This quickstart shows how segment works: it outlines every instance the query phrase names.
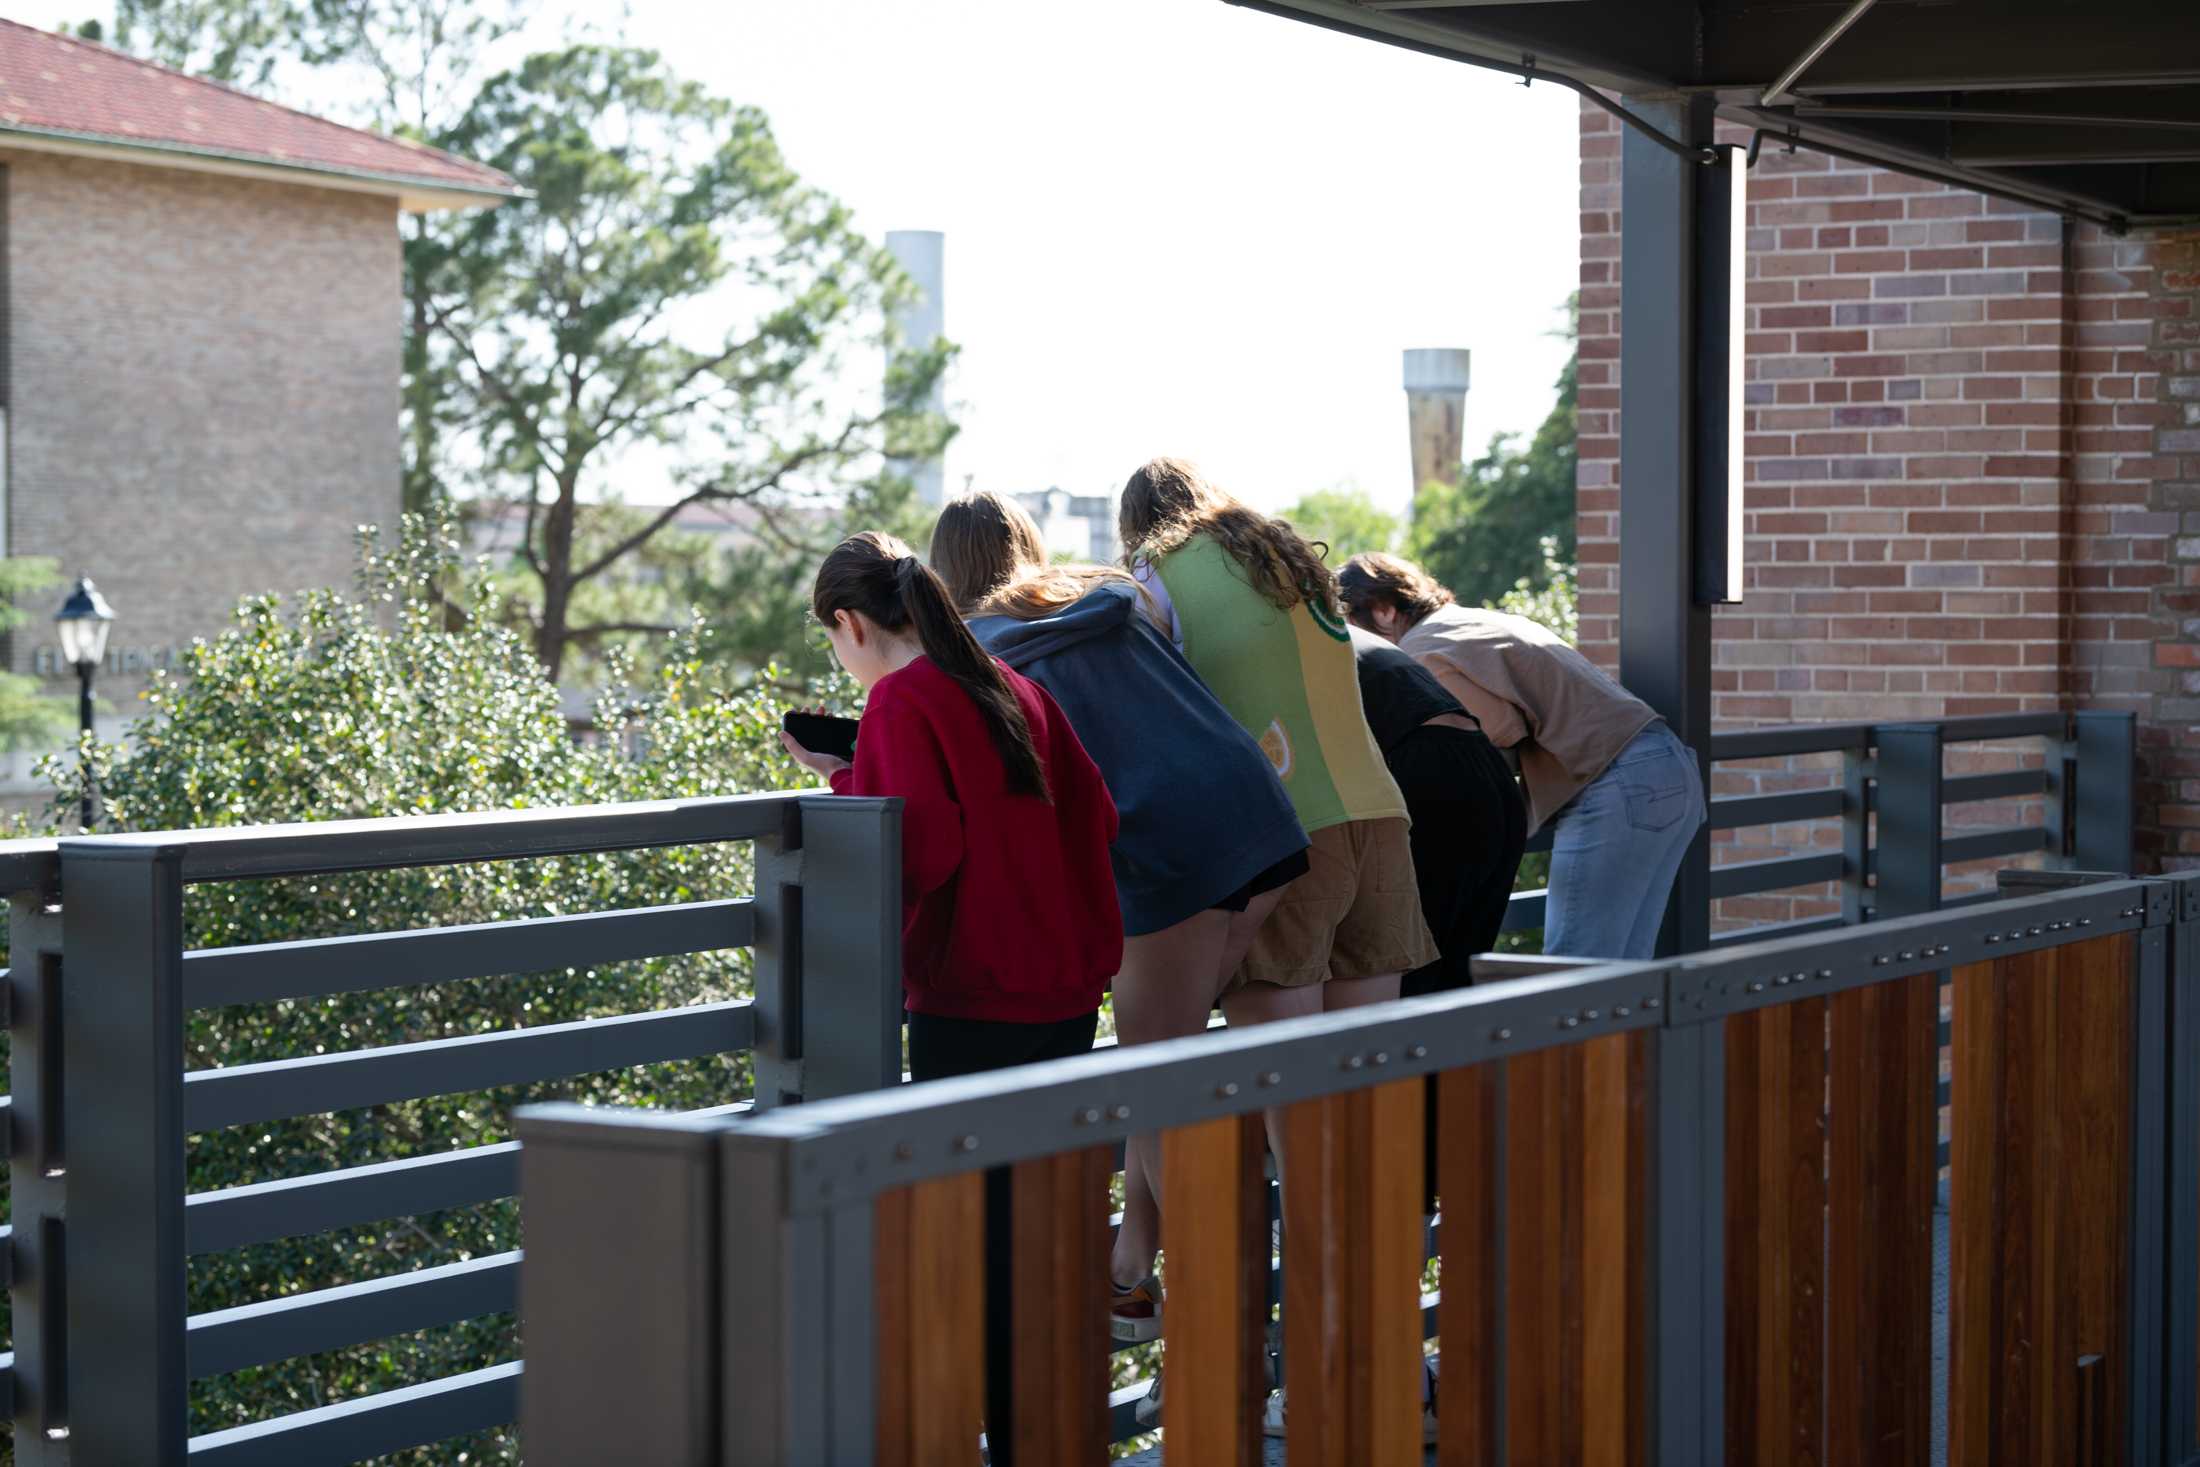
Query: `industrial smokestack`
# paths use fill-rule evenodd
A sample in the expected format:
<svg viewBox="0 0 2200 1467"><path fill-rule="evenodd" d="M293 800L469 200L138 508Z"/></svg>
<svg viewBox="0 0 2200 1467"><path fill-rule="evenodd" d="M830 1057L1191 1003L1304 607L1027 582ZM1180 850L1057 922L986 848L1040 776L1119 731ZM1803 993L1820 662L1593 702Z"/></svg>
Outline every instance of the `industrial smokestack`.
<svg viewBox="0 0 2200 1467"><path fill-rule="evenodd" d="M1469 384L1470 351L1463 349L1409 349L1404 351L1404 385L1409 401L1409 425L1414 491L1430 481L1451 482L1459 472L1462 461L1464 403Z"/></svg>
<svg viewBox="0 0 2200 1467"><path fill-rule="evenodd" d="M944 335L944 233L937 231L905 230L887 232L884 245L917 288L917 295L896 314L895 324L904 349L915 351L927 350ZM896 461L893 467L914 481L919 502L934 507L944 503L944 463L936 457L920 462ZM934 414L944 413L944 384L935 382L927 407Z"/></svg>

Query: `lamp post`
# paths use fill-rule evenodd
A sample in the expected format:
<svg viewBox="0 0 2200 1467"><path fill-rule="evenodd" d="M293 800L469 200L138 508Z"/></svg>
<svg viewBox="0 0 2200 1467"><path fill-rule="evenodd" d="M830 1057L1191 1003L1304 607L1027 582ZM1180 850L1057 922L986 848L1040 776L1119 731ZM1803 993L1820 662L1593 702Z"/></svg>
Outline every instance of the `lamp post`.
<svg viewBox="0 0 2200 1467"><path fill-rule="evenodd" d="M105 654L114 614L89 577L81 577L55 618L63 658L77 669L80 685L79 715L80 735L88 737L93 731L93 677ZM83 830L90 830L94 822L94 796L89 768L85 769L80 819ZM80 736L80 752L85 739Z"/></svg>

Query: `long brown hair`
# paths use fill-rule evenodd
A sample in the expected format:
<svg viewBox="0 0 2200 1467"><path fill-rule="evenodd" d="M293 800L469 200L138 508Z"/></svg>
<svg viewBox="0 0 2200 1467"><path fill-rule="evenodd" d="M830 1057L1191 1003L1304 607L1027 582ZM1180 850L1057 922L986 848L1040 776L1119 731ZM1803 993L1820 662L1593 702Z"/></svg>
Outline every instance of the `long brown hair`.
<svg viewBox="0 0 2200 1467"><path fill-rule="evenodd" d="M1341 615L1335 576L1323 562L1323 550L1299 535L1288 523L1263 515L1206 481L1189 462L1172 458L1156 458L1134 472L1124 487L1119 512L1119 535L1125 547L1125 564L1156 560L1178 548L1196 534L1210 534L1242 569L1251 585L1280 610L1288 610L1307 600L1333 615Z"/></svg>
<svg viewBox="0 0 2200 1467"><path fill-rule="evenodd" d="M831 627L838 611L860 612L885 631L913 630L925 655L974 700L1007 771L1010 792L1048 799L1045 773L1022 708L994 660L983 650L956 609L942 580L897 537L866 531L842 541L822 562L814 582L812 612L819 622Z"/></svg>
<svg viewBox="0 0 2200 1467"><path fill-rule="evenodd" d="M946 504L932 531L929 558L963 615L1002 614L1024 622L1054 615L1103 584L1120 583L1137 590L1140 609L1158 626L1159 614L1151 600L1129 575L1113 567L1085 564L1052 565L1036 521L1016 502L986 490Z"/></svg>

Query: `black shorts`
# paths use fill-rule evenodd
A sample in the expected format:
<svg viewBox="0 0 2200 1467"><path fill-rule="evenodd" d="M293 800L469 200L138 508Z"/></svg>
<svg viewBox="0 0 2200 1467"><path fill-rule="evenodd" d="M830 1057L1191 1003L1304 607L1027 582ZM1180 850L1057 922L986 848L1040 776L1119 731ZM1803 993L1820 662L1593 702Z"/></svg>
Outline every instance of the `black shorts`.
<svg viewBox="0 0 2200 1467"><path fill-rule="evenodd" d="M1254 876L1248 883L1213 904L1211 909L1238 912L1246 911L1253 898L1286 885L1310 869L1308 848L1303 847Z"/></svg>

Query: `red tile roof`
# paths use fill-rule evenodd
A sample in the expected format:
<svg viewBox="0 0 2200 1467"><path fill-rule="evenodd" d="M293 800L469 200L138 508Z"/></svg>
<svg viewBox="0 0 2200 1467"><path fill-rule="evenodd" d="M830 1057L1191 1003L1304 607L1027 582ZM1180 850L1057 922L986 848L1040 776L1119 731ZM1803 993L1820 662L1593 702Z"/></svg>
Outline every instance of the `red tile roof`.
<svg viewBox="0 0 2200 1467"><path fill-rule="evenodd" d="M331 122L117 52L108 47L0 19L0 147L11 133L298 170L390 185L389 193L439 191L505 196L518 192L508 175L435 149Z"/></svg>

